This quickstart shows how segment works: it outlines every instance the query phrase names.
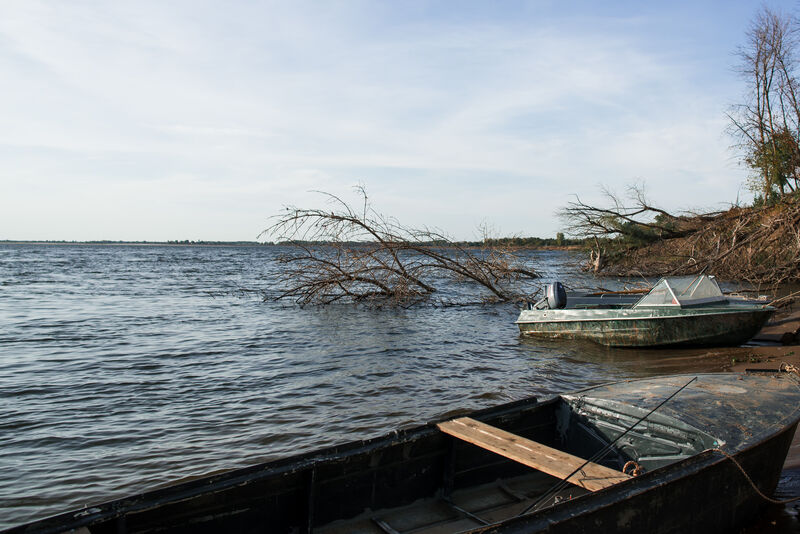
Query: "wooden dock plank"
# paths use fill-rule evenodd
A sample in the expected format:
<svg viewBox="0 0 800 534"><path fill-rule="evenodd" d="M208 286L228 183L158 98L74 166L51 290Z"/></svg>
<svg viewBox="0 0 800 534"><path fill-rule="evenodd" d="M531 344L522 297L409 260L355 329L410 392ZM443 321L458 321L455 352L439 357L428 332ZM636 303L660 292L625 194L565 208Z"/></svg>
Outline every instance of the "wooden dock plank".
<svg viewBox="0 0 800 534"><path fill-rule="evenodd" d="M583 464L586 460L466 417L464 417L437 424L440 430L448 434L553 476L564 479ZM630 476L616 470L590 462L579 471L570 477L569 482L593 492L629 479Z"/></svg>

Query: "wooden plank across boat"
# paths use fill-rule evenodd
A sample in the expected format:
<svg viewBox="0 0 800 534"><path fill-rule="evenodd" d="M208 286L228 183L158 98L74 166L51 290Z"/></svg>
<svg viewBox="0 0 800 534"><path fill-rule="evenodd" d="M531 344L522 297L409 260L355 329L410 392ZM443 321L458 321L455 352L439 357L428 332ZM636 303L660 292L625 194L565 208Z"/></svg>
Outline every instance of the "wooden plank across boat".
<svg viewBox="0 0 800 534"><path fill-rule="evenodd" d="M441 423L436 426L444 432L533 468L591 491L599 490L631 478L626 474L582 459L562 451L510 433L467 417L462 417Z"/></svg>
<svg viewBox="0 0 800 534"><path fill-rule="evenodd" d="M531 398L368 439L204 478L86 508L12 528L9 533L60 533L241 532L394 533L490 532L506 533L673 532L729 532L754 516L765 503L729 456L735 458L763 494L773 492L800 416L800 382L795 375L775 372L755 375L711 374L660 377L607 384L541 401ZM633 461L643 472L634 478L621 472Z"/></svg>

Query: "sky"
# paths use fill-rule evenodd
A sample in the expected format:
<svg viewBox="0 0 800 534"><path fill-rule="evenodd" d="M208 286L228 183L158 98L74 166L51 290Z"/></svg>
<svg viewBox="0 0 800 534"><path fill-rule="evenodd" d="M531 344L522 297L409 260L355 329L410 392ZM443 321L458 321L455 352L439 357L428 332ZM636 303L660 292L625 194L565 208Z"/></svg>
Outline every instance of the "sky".
<svg viewBox="0 0 800 534"><path fill-rule="evenodd" d="M736 50L760 4L749 1L669 2L451 1L131 1L123 2L6 0L0 8L0 240L254 240L286 206L327 208L323 191L357 202L354 186L364 185L375 210L411 227L434 227L459 240L480 239L482 226L496 236L553 236L564 227L554 213L577 195L587 202L601 201L601 187L623 194L630 184L643 184L653 203L669 210L716 209L753 199L745 184L747 174L726 133L726 110L743 99L744 85L734 71ZM765 5L788 12L796 10L795 3L774 1Z"/></svg>

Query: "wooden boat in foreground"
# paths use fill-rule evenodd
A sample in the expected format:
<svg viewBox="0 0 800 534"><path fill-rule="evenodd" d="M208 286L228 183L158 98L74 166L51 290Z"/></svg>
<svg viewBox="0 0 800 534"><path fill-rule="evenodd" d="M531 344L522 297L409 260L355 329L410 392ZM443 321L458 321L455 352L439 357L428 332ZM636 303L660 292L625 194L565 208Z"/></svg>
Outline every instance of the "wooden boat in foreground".
<svg viewBox="0 0 800 534"><path fill-rule="evenodd" d="M542 401L530 398L411 429L204 478L64 514L11 529L12 533L111 532L292 532L392 534L399 533L486 532L508 533L683 532L727 532L754 517L765 503L736 464L742 467L762 493L769 495L774 491L800 416L800 382L795 375L775 372L759 374L711 374L659 377L606 384Z"/></svg>
<svg viewBox="0 0 800 534"><path fill-rule="evenodd" d="M746 342L760 330L775 310L764 302L724 296L713 276L700 275L696 276L662 278L645 296L607 294L593 297L580 296L568 298L558 282L547 287L548 297L522 311L516 322L521 334L556 339L587 339L604 345L622 347L650 347L688 345L738 345Z"/></svg>

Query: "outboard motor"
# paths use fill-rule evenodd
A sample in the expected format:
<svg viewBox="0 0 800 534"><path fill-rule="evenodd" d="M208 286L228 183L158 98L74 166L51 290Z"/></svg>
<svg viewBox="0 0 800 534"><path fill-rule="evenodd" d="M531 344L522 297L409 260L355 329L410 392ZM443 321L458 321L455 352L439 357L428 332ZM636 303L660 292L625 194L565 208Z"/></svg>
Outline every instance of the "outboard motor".
<svg viewBox="0 0 800 534"><path fill-rule="evenodd" d="M563 286L560 282L557 281L546 286L546 296L548 307L551 309L563 309L566 305L567 299L566 292Z"/></svg>
<svg viewBox="0 0 800 534"><path fill-rule="evenodd" d="M567 300L566 292L563 286L560 282L557 281L546 285L545 290L545 297L543 298L534 305L529 304L527 309L561 309L566 306Z"/></svg>

